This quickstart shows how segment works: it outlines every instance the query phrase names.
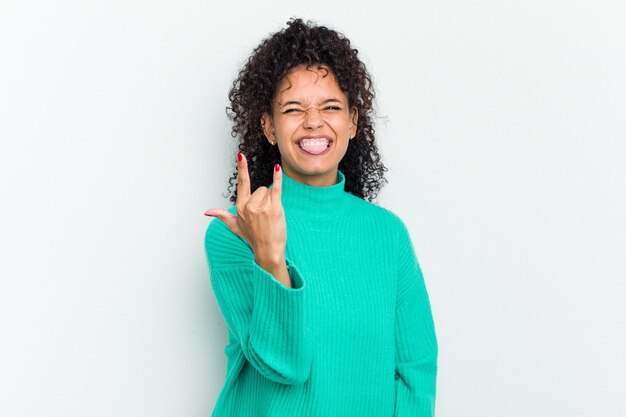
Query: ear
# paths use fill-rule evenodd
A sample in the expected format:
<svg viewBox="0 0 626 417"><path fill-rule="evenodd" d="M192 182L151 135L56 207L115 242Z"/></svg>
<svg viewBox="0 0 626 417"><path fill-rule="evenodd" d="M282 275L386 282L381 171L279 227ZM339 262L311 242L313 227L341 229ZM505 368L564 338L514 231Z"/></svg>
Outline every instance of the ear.
<svg viewBox="0 0 626 417"><path fill-rule="evenodd" d="M350 134L352 137L356 136L358 123L358 111L356 107L353 107L350 113L350 117L352 126L351 126L350 130Z"/></svg>
<svg viewBox="0 0 626 417"><path fill-rule="evenodd" d="M267 113L263 113L261 117L261 126L264 134L268 141L272 144L276 142L276 136L274 130L273 120L271 116Z"/></svg>

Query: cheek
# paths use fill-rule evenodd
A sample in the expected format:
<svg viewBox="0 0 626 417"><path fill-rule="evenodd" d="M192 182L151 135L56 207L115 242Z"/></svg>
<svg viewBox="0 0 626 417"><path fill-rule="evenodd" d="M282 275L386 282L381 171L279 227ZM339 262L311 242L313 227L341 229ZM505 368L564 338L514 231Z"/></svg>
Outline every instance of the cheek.
<svg viewBox="0 0 626 417"><path fill-rule="evenodd" d="M283 119L277 121L274 126L277 133L280 132L284 134L288 134L298 127L298 122L292 119Z"/></svg>
<svg viewBox="0 0 626 417"><path fill-rule="evenodd" d="M333 120L335 121L330 121L329 124L337 134L341 134L341 135L345 134L347 135L349 131L352 127L353 125L351 120L343 117L341 119Z"/></svg>

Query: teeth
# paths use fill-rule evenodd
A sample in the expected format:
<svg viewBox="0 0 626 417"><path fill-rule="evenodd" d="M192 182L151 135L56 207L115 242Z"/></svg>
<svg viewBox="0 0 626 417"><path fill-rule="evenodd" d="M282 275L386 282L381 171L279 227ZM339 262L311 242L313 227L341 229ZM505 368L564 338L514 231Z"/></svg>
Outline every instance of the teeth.
<svg viewBox="0 0 626 417"><path fill-rule="evenodd" d="M319 146L324 145L328 146L329 145L329 141L325 139L321 140L307 140L305 139L300 142L300 147Z"/></svg>

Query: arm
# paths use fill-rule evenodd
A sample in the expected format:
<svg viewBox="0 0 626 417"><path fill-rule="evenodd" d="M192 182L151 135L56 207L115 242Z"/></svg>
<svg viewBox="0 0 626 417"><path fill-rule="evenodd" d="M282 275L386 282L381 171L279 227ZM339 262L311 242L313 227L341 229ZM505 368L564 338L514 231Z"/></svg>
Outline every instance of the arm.
<svg viewBox="0 0 626 417"><path fill-rule="evenodd" d="M286 287L266 270L256 263L253 252L248 244L229 230L221 220L216 218L210 223L205 236L205 250L210 271L212 286L221 311L230 331L240 345L245 357L256 370L270 380L284 384L302 384L308 379L312 357L307 338L304 304L306 290L304 281L295 265L286 259L287 270L294 288Z"/></svg>
<svg viewBox="0 0 626 417"><path fill-rule="evenodd" d="M402 225L399 237L399 263L396 308L396 399L395 417L418 417L434 416L435 404L438 348L429 300L422 273L406 226Z"/></svg>

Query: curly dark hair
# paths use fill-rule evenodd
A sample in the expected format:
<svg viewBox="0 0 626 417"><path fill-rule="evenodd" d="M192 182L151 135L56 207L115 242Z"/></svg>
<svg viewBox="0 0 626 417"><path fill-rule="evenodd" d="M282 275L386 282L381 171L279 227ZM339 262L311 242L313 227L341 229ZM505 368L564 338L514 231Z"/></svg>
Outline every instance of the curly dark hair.
<svg viewBox="0 0 626 417"><path fill-rule="evenodd" d="M358 58L358 49L352 48L349 39L334 30L297 18L287 21L287 27L263 40L254 50L234 81L228 97L232 106L227 107L227 115L234 122L231 135L239 140L238 149L247 157L251 192L262 186L269 186L273 180L273 166L282 160L277 146L272 146L265 137L260 121L264 113L272 114L272 104L279 82L294 68L304 64L308 67L321 66L328 68L335 77L341 90L347 95L349 106L358 109L357 135L349 143L347 151L338 167L345 175L345 191L372 202L381 188L388 181L383 177L387 169L383 164L375 141L375 130L373 126L373 107L375 95L371 77L362 61ZM229 180L230 202L235 204L237 196L237 163Z"/></svg>

